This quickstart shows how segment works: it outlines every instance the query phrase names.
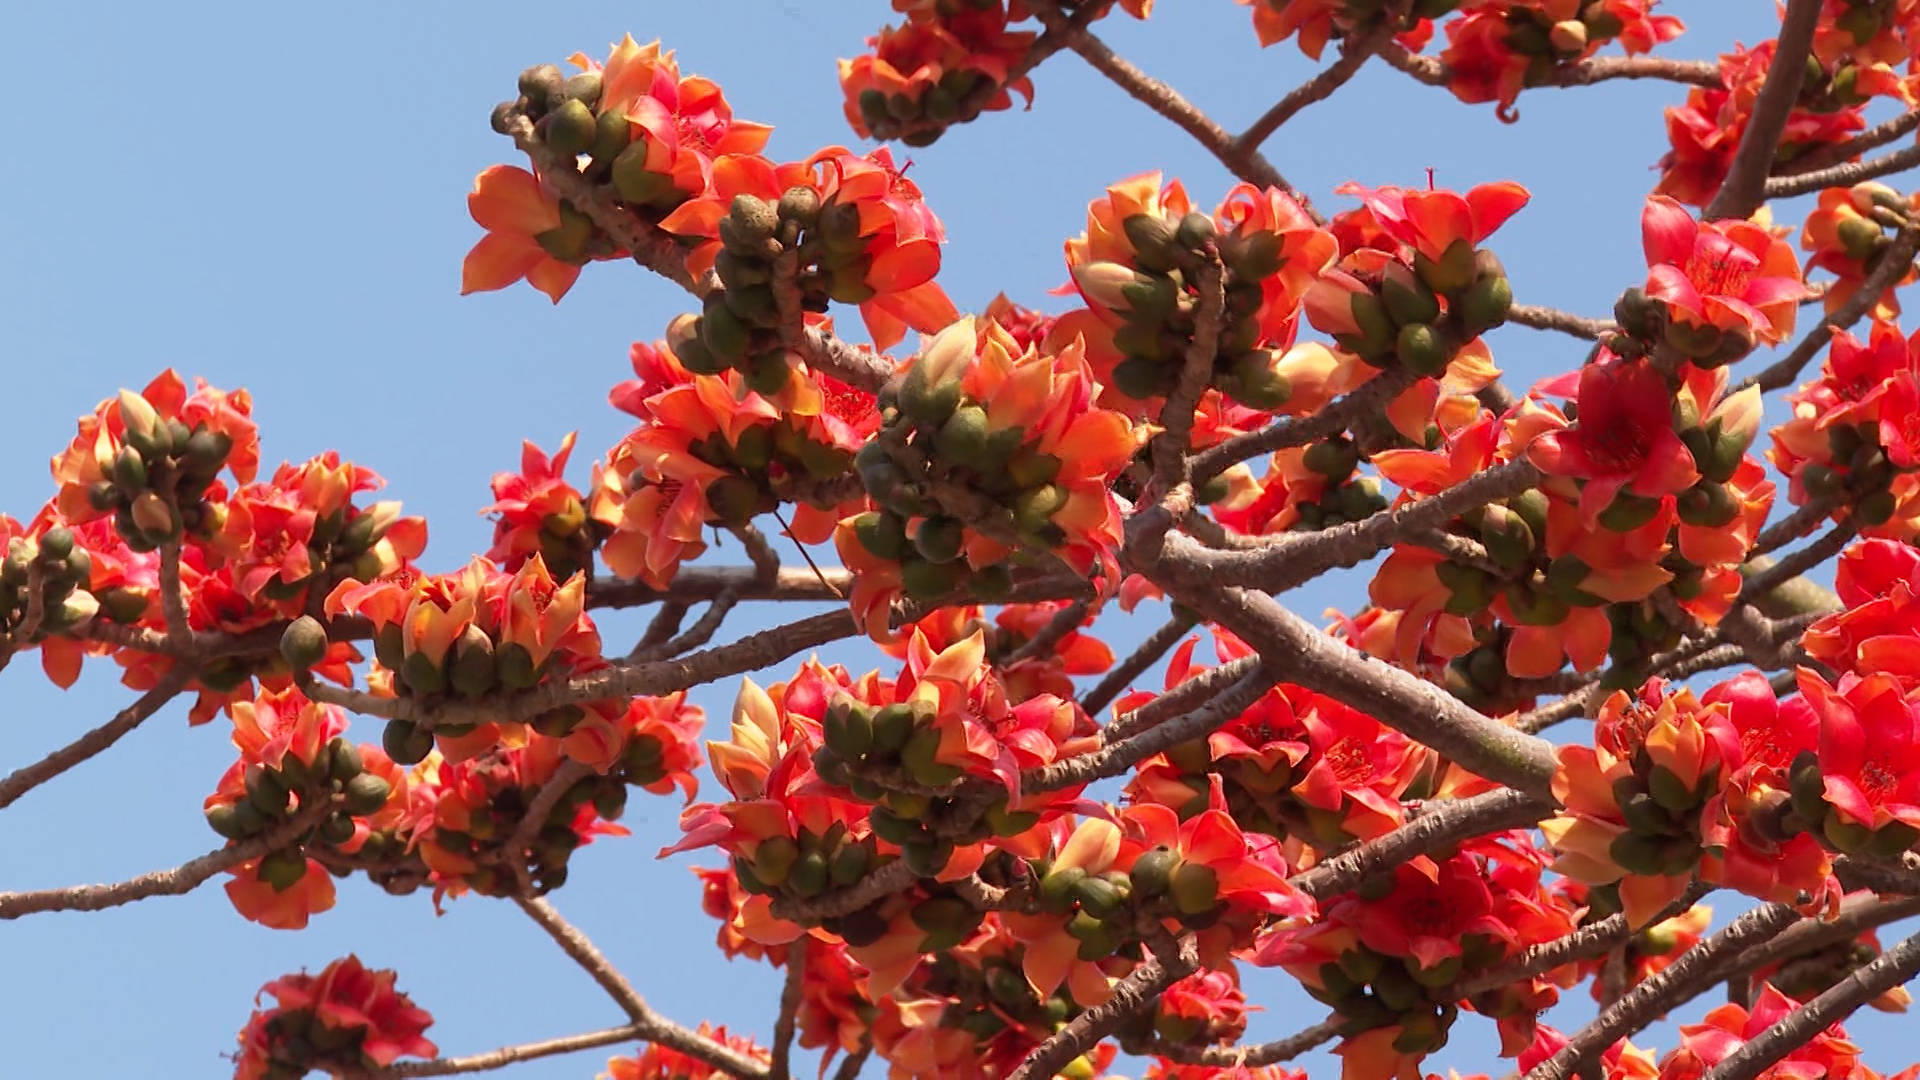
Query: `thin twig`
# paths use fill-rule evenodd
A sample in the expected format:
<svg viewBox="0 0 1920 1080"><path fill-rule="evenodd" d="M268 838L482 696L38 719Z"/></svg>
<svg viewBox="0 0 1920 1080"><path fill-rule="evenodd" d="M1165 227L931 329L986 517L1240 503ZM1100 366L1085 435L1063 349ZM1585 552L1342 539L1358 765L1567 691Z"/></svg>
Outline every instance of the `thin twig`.
<svg viewBox="0 0 1920 1080"><path fill-rule="evenodd" d="M97 911L157 896L187 894L216 874L254 858L264 856L306 836L327 812L330 801L317 798L312 804L264 834L217 849L170 869L155 871L113 884L85 885L36 891L0 893L0 921L46 911Z"/></svg>
<svg viewBox="0 0 1920 1080"><path fill-rule="evenodd" d="M1507 321L1537 329L1557 331L1590 341L1616 328L1611 320L1585 317L1545 306L1515 304L1508 310Z"/></svg>
<svg viewBox="0 0 1920 1080"><path fill-rule="evenodd" d="M190 679L192 670L182 665L178 665L164 674L156 685L105 723L36 762L17 770L0 781L0 808L5 808L33 789L109 748L162 708L176 696Z"/></svg>
<svg viewBox="0 0 1920 1080"><path fill-rule="evenodd" d="M514 901L586 971L630 1017L641 1039L671 1048L747 1080L768 1080L768 1067L717 1041L665 1019L650 1007L629 982L579 929L567 921L544 899L521 895Z"/></svg>
<svg viewBox="0 0 1920 1080"><path fill-rule="evenodd" d="M1081 707L1090 715L1096 715L1125 691L1133 681L1150 668L1182 639L1196 625L1192 619L1183 615L1176 615L1151 634L1130 654L1115 665L1081 698Z"/></svg>
<svg viewBox="0 0 1920 1080"><path fill-rule="evenodd" d="M771 1058L768 1070L769 1080L786 1080L789 1075L791 1051L796 1030L798 1013L805 981L809 935L803 934L789 946L786 957L787 973L779 1003L779 1010L774 1029Z"/></svg>
<svg viewBox="0 0 1920 1080"><path fill-rule="evenodd" d="M1066 39L1075 52L1130 95L1189 134L1234 175L1257 186L1278 188L1293 197L1317 223L1321 220L1306 197L1257 151L1244 146L1230 133L1168 85L1148 75L1118 55L1091 33L1082 30L1069 32ZM1031 6L1050 31L1067 29L1067 20L1054 0L1032 0Z"/></svg>
<svg viewBox="0 0 1920 1080"><path fill-rule="evenodd" d="M1833 328L1846 329L1863 317L1885 291L1911 269L1916 251L1920 249L1920 227L1900 230L1882 257L1882 262L1868 275L1859 288L1842 306L1824 318L1803 337L1785 357L1735 386L1735 392L1757 384L1764 393L1792 385L1803 367L1831 342Z"/></svg>
<svg viewBox="0 0 1920 1080"><path fill-rule="evenodd" d="M524 1061L578 1052L640 1039L642 1028L638 1025L629 1024L620 1027L509 1046L479 1054L421 1062L400 1063L368 1073L369 1080L386 1080L390 1078L431 1077L467 1074L494 1070Z"/></svg>
<svg viewBox="0 0 1920 1080"><path fill-rule="evenodd" d="M1177 1044L1155 1045L1156 1052L1183 1064L1228 1068L1259 1068L1290 1060L1339 1036L1340 1022L1334 1018L1330 1018L1284 1038L1260 1044L1233 1046L1209 1046L1198 1050Z"/></svg>
<svg viewBox="0 0 1920 1080"><path fill-rule="evenodd" d="M1009 665L1022 661L1050 655L1058 643L1069 634L1078 630L1085 621L1090 604L1089 600L1082 598L1068 603L1060 608L1041 629L1007 656L1005 663Z"/></svg>
<svg viewBox="0 0 1920 1080"><path fill-rule="evenodd" d="M1235 141L1244 150L1256 150L1279 128L1307 106L1327 98L1349 81L1375 52L1381 43L1391 38L1394 28L1392 20L1384 20L1364 34L1346 39L1336 61L1287 94L1245 130Z"/></svg>

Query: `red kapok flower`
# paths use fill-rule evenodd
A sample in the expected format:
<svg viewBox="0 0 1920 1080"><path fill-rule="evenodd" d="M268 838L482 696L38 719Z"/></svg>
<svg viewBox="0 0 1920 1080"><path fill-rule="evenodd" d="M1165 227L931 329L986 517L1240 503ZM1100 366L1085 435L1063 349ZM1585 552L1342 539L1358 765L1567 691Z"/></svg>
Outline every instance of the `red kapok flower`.
<svg viewBox="0 0 1920 1080"><path fill-rule="evenodd" d="M288 975L267 984L255 999L271 994L277 1002L272 1008L254 1011L240 1035L234 1080L269 1080L283 1076L303 1076L316 1068L337 1075L349 1075L392 1064L402 1056L437 1058L438 1048L422 1034L433 1022L431 1015L395 989L396 974L389 970L367 970L354 955L331 962L319 975Z"/></svg>

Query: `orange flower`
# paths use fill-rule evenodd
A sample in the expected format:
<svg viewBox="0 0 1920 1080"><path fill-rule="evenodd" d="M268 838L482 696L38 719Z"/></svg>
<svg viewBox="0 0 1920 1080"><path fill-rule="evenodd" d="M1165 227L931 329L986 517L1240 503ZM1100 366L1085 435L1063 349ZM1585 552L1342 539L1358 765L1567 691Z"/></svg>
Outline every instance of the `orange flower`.
<svg viewBox="0 0 1920 1080"><path fill-rule="evenodd" d="M462 294L503 289L523 279L558 303L578 278L592 230L591 224L548 192L532 172L513 166L493 165L478 174L468 198L469 215L487 232L465 257L462 272Z"/></svg>

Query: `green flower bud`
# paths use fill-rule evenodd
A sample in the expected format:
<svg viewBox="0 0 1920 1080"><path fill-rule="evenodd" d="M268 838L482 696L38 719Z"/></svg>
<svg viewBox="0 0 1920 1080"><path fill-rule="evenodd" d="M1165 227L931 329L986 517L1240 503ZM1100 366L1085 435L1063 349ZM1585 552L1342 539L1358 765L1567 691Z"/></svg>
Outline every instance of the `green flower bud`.
<svg viewBox="0 0 1920 1080"><path fill-rule="evenodd" d="M545 143L554 153L566 157L573 157L586 152L593 147L598 135L597 120L589 106L581 101L569 98L551 110L545 120Z"/></svg>
<svg viewBox="0 0 1920 1080"><path fill-rule="evenodd" d="M1431 324L1413 323L1401 327L1394 344L1394 354L1401 364L1417 374L1436 377L1444 373L1452 357L1452 347Z"/></svg>
<svg viewBox="0 0 1920 1080"><path fill-rule="evenodd" d="M1403 326L1416 323L1432 323L1441 315L1441 306L1435 293L1404 264L1393 262L1387 264L1382 273L1380 295L1388 314L1396 324Z"/></svg>
<svg viewBox="0 0 1920 1080"><path fill-rule="evenodd" d="M400 765L409 766L424 760L434 747L434 734L407 720L390 720L383 731L382 742L383 748L391 760Z"/></svg>
<svg viewBox="0 0 1920 1080"><path fill-rule="evenodd" d="M280 653L294 672L308 671L325 657L329 647L327 632L322 624L311 616L302 616L292 622L283 633L279 647Z"/></svg>
<svg viewBox="0 0 1920 1080"><path fill-rule="evenodd" d="M938 563L949 563L959 558L964 544L966 531L963 522L953 518L936 517L923 520L915 532L914 545L919 554L929 562Z"/></svg>
<svg viewBox="0 0 1920 1080"><path fill-rule="evenodd" d="M1215 871L1204 864L1184 861L1170 875L1169 889L1176 911L1185 916L1196 916L1212 910L1218 899L1218 880Z"/></svg>
<svg viewBox="0 0 1920 1080"><path fill-rule="evenodd" d="M258 879L270 885L277 892L284 892L304 878L308 870L308 861L303 851L283 849L269 853L261 860L258 870Z"/></svg>
<svg viewBox="0 0 1920 1080"><path fill-rule="evenodd" d="M383 778L370 772L361 772L346 782L343 801L345 807L350 814L362 816L377 812L384 806L391 792L391 785Z"/></svg>

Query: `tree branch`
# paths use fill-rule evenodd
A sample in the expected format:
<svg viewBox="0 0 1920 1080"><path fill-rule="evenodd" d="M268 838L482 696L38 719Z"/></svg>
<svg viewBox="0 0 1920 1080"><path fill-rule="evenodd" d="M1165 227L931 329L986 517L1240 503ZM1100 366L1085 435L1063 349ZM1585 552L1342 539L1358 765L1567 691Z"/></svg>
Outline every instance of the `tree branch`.
<svg viewBox="0 0 1920 1080"><path fill-rule="evenodd" d="M544 899L520 895L514 901L586 971L630 1017L640 1039L672 1048L746 1080L769 1080L767 1067L716 1041L665 1019L651 1009L630 983L580 930L568 922Z"/></svg>
<svg viewBox="0 0 1920 1080"><path fill-rule="evenodd" d="M1818 191L1830 187L1849 187L1864 181L1903 172L1920 164L1920 143L1876 158L1840 164L1821 169L1767 180L1764 193L1770 198L1785 198ZM1902 120L1916 114L1907 114Z"/></svg>
<svg viewBox="0 0 1920 1080"><path fill-rule="evenodd" d="M1391 39L1394 29L1392 20L1384 20L1365 34L1348 38L1343 42L1339 59L1287 94L1245 130L1234 142L1243 152L1256 150L1281 126L1306 107L1330 96L1352 78L1384 42Z"/></svg>
<svg viewBox="0 0 1920 1080"><path fill-rule="evenodd" d="M105 723L36 762L17 770L0 781L0 808L5 808L33 789L109 748L161 709L179 693L191 677L191 669L183 665L177 665L160 678L156 685Z"/></svg>
<svg viewBox="0 0 1920 1080"><path fill-rule="evenodd" d="M1567 1080L1584 1060L1594 1057L1621 1039L1629 1037L1671 1009L1724 977L1725 962L1738 956L1743 949L1770 937L1798 917L1790 907L1775 903L1756 908L1740 916L1726 928L1688 950L1661 972L1639 984L1592 1022L1574 1034L1564 1048L1526 1074L1524 1080Z"/></svg>
<svg viewBox="0 0 1920 1080"><path fill-rule="evenodd" d="M1599 339L1601 335L1616 328L1611 320L1584 317L1550 307L1514 304L1508 312L1507 321L1537 329L1557 331L1590 341Z"/></svg>
<svg viewBox="0 0 1920 1080"><path fill-rule="evenodd" d="M1257 186L1278 188L1292 196L1316 222L1323 222L1307 198L1255 149L1245 147L1230 133L1168 85L1148 75L1116 54L1096 36L1084 30L1071 31L1055 0L1032 0L1031 6L1050 31L1066 31L1070 47L1086 61L1137 100L1185 131L1234 175Z"/></svg>
<svg viewBox="0 0 1920 1080"><path fill-rule="evenodd" d="M1197 1050L1174 1044L1157 1045L1154 1050L1175 1061L1184 1064L1230 1069L1241 1068L1258 1068L1290 1060L1339 1036L1339 1020L1330 1018L1287 1037L1260 1044L1226 1047L1212 1046Z"/></svg>
<svg viewBox="0 0 1920 1080"><path fill-rule="evenodd" d="M368 1073L369 1080L386 1080L390 1078L430 1077L468 1074L493 1070L524 1061L572 1053L642 1039L642 1028L638 1025L630 1024L625 1026L504 1047L484 1053L430 1061L400 1063Z"/></svg>
<svg viewBox="0 0 1920 1080"><path fill-rule="evenodd" d="M1198 969L1197 950L1192 938L1181 939L1176 949L1155 948L1155 958L1137 968L1114 987L1113 996L1101 1005L1084 1011L1035 1049L1010 1076L1008 1080L1048 1080L1076 1058L1090 1051L1128 1017L1151 1005L1166 988Z"/></svg>
<svg viewBox="0 0 1920 1080"><path fill-rule="evenodd" d="M1196 624L1186 616L1176 615L1151 634L1130 654L1115 665L1081 698L1081 707L1090 715L1096 715L1128 689L1134 679L1143 674L1186 636Z"/></svg>
<svg viewBox="0 0 1920 1080"><path fill-rule="evenodd" d="M769 1080L786 1080L790 1072L790 1056L797 1025L797 1016L805 980L809 935L803 934L788 947L786 961L787 969L774 1030L770 1064L768 1070Z"/></svg>
<svg viewBox="0 0 1920 1080"><path fill-rule="evenodd" d="M0 893L0 921L47 911L97 911L157 896L187 894L215 875L256 857L264 856L302 838L316 826L330 807L330 800L318 799L288 820L261 835L210 852L171 869L155 871L113 884L82 885L37 891Z"/></svg>
<svg viewBox="0 0 1920 1080"><path fill-rule="evenodd" d="M1445 849L1468 838L1507 829L1529 827L1553 812L1554 803L1505 787L1467 798L1428 804L1430 808L1393 831L1350 848L1289 879L1291 884L1316 900L1325 900L1355 888L1365 878L1421 855Z"/></svg>
<svg viewBox="0 0 1920 1080"><path fill-rule="evenodd" d="M1916 252L1920 250L1920 227L1900 230L1882 257L1881 263L1866 277L1857 291L1838 309L1824 318L1801 339L1787 355L1734 387L1734 393L1756 384L1764 393L1792 385L1802 368L1831 342L1833 328L1846 329L1863 317L1888 287L1896 283L1912 265Z"/></svg>
<svg viewBox="0 0 1920 1080"><path fill-rule="evenodd" d="M1806 79L1806 66L1823 0L1789 0L1768 72L1749 114L1747 125L1725 180L1703 211L1702 220L1746 219L1764 202L1769 194L1768 176L1788 120Z"/></svg>
<svg viewBox="0 0 1920 1080"><path fill-rule="evenodd" d="M1197 584L1174 590L1181 601L1240 636L1287 681L1332 696L1441 753L1445 757L1474 773L1544 799L1551 799L1551 782L1556 766L1551 744L1487 717L1419 677L1361 653L1323 633L1266 595L1247 590Z"/></svg>
<svg viewBox="0 0 1920 1080"><path fill-rule="evenodd" d="M1920 935L1908 938L1850 974L1755 1037L1744 1042L1706 1076L1704 1080L1751 1080L1831 1025L1840 1022L1868 1000L1913 978L1920 970Z"/></svg>

